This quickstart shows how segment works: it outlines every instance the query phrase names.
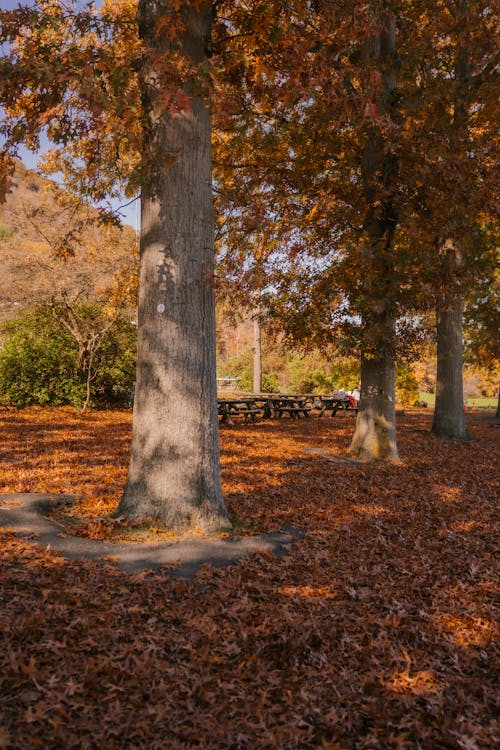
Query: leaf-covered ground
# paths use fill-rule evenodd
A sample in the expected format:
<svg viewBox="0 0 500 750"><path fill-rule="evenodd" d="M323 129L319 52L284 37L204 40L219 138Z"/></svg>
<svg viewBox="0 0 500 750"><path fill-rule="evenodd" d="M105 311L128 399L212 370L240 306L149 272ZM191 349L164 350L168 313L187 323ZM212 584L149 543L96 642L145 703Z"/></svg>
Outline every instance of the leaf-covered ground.
<svg viewBox="0 0 500 750"><path fill-rule="evenodd" d="M498 465L498 432L485 418L471 417L472 443L440 441L429 434L430 416L422 410L398 419L401 466L373 467L337 463L307 449L318 448L335 457L344 455L353 426L352 417L273 422L221 429L223 477L227 505L242 527L261 532L293 525L303 532L286 559L257 555L225 569L204 568L193 580L170 580L166 574L131 576L106 563L70 561L16 539L6 528L1 533L0 748L43 748L261 750L279 748L475 750L497 746L495 648L495 471ZM92 517L107 514L118 500L125 477L130 433L129 412L98 412L82 415L69 409L0 410L0 492L54 492L81 494L80 512Z"/></svg>

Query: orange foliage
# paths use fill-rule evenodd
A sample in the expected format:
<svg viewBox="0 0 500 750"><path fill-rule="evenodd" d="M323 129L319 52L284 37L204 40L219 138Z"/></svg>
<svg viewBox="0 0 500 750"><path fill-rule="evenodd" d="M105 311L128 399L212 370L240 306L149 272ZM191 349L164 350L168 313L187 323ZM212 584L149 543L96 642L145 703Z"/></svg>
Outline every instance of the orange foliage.
<svg viewBox="0 0 500 750"><path fill-rule="evenodd" d="M496 431L479 415L470 420L474 443L442 442L428 433L431 415L415 411L399 418L400 466L366 466L338 461L347 449L353 424L350 416L222 427L221 433L224 491L230 514L254 533L294 525L302 534L284 559L259 554L221 570L205 566L193 580L171 580L166 573L130 576L108 562L68 561L1 531L1 557L0 748L45 747L245 749L327 748L333 750L385 748L486 748L494 746L495 698L494 549ZM0 410L0 492L78 493L78 513L98 517L109 512L118 501L126 473L131 417L126 411L81 413L68 409Z"/></svg>

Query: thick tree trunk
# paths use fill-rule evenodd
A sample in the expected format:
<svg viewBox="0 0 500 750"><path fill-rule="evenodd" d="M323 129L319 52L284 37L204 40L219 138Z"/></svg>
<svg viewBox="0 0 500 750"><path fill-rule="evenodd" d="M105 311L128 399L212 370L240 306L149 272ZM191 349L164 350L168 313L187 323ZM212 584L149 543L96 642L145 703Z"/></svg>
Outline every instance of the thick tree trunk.
<svg viewBox="0 0 500 750"><path fill-rule="evenodd" d="M463 391L463 295L462 291L464 262L460 240L455 237L444 242L440 247L442 288L437 292L437 358L436 397L432 431L435 435L452 439L465 440L470 438L465 421ZM466 38L457 46L455 70L455 76L457 95L454 110L454 145L458 153L468 148L468 114L464 95L470 76L470 61ZM469 12L469 0L459 0L456 5L456 11L466 25Z"/></svg>
<svg viewBox="0 0 500 750"><path fill-rule="evenodd" d="M355 430L349 450L350 454L362 460L370 461L393 462L399 461L396 436L395 413L395 368L394 357L390 354L372 359L362 357L361 364L361 395Z"/></svg>
<svg viewBox="0 0 500 750"><path fill-rule="evenodd" d="M262 393L262 368L261 345L261 333L260 322L258 318L257 312L253 317L253 393Z"/></svg>
<svg viewBox="0 0 500 750"><path fill-rule="evenodd" d="M462 297L457 293L446 307L437 311L437 359L436 398L432 432L438 436L454 439L465 440L470 438L465 421L463 391L463 367L462 356L463 344L462 321Z"/></svg>
<svg viewBox="0 0 500 750"><path fill-rule="evenodd" d="M215 309L213 287L213 228L211 158L211 124L208 103L199 96L190 95L190 105L173 114L166 109L165 94L158 71L162 55L170 55L173 46L196 64L206 62L206 46L211 26L211 3L183 6L182 15L186 30L172 43L170 24L160 36L156 33L159 16L170 9L171 3L140 1L138 12L140 33L152 53L142 70L143 102L148 121L146 133L149 179L143 188L141 199L141 259L138 325L138 359L133 421L132 450L127 483L117 514L134 519L158 519L174 530L191 526L212 530L230 525L222 498L219 462L215 351Z"/></svg>
<svg viewBox="0 0 500 750"><path fill-rule="evenodd" d="M361 363L361 396L355 430L349 452L362 460L393 462L399 461L396 439L395 408L395 301L399 291L394 281L393 242L398 219L393 199L398 169L397 158L387 146L379 128L375 125L368 128L361 168L363 192L368 206L364 229L367 240L365 252L367 259L365 274L360 283L364 287L365 309L363 316L364 339ZM396 83L395 71L396 57L396 32L394 16L388 12L382 14L380 33L365 43L364 54L368 60L378 59L380 63L383 86L378 107L390 116L394 115Z"/></svg>

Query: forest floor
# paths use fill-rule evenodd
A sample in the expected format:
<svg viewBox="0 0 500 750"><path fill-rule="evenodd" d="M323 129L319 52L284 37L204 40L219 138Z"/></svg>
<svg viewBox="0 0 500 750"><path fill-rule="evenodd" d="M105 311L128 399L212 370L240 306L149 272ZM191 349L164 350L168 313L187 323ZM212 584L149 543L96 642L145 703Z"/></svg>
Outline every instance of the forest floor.
<svg viewBox="0 0 500 750"><path fill-rule="evenodd" d="M233 426L220 429L225 503L240 535L264 534L292 526L301 532L284 558L260 552L222 569L204 565L192 579L172 578L167 570L130 575L109 561L69 560L14 535L8 528L0 530L0 622L4 642L0 654L0 749L46 748L252 750L324 749L333 750L480 750L498 746L495 599L498 592L495 564L497 479L499 436L493 420L481 415L467 415L473 441L465 443L440 440L429 434L432 413L422 409L398 416L400 466L374 466L343 462L355 422L351 415ZM125 482L132 415L125 411L79 413L73 409L0 409L0 493L76 494L77 501L64 522L89 539L145 540L145 530L117 526L108 520Z"/></svg>

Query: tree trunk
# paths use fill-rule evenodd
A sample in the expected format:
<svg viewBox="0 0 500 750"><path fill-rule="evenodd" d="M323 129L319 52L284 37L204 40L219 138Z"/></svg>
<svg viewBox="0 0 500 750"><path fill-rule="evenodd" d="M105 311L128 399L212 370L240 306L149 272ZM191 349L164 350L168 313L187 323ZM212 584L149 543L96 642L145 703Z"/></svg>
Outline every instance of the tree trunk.
<svg viewBox="0 0 500 750"><path fill-rule="evenodd" d="M163 24L163 33L156 33L161 16L172 9L172 3L140 0L138 11L139 30L148 52L141 73L144 111L146 115L145 154L149 178L143 188L141 198L141 260L138 323L138 355L131 456L126 489L116 514L133 519L157 519L174 530L190 526L211 530L230 526L222 497L219 458L215 351L215 310L213 286L213 224L211 158L211 125L209 107L205 97L187 89L183 92L190 101L181 111L169 112L161 77L161 60L178 51L197 66L205 66L212 19L211 3L183 4L181 11L185 29L172 41L172 24Z"/></svg>
<svg viewBox="0 0 500 750"><path fill-rule="evenodd" d="M465 440L470 438L466 425L464 412L462 351L463 345L462 322L462 300L458 291L447 306L437 310L437 359L436 398L432 432L437 436L461 440Z"/></svg>
<svg viewBox="0 0 500 750"><path fill-rule="evenodd" d="M262 370L261 347L261 331L259 318L257 312L253 317L253 393L262 393Z"/></svg>
<svg viewBox="0 0 500 750"><path fill-rule="evenodd" d="M465 421L463 391L463 294L462 290L464 262L460 240L456 237L447 240L440 246L441 265L440 274L442 285L437 294L437 358L436 397L432 431L437 436L461 440L465 440L470 438ZM456 97L453 119L454 129L453 135L455 147L458 153L468 148L468 114L464 96L464 89L468 84L470 76L470 61L467 41L463 39L457 46L455 67ZM469 11L469 0L460 0L456 4L456 10L466 27Z"/></svg>
<svg viewBox="0 0 500 750"><path fill-rule="evenodd" d="M361 361L361 396L355 430L349 450L351 454L363 460L394 462L399 461L396 439L395 410L395 322L394 309L399 290L394 285L393 260L393 244L398 219L393 199L398 169L397 158L387 146L378 127L374 124L366 129L367 137L361 165L362 185L368 208L364 224L367 261L360 284L365 298L363 320L363 351ZM363 52L367 60L379 59L383 86L378 108L390 116L394 115L395 103L396 79L394 71L396 62L396 32L394 16L388 12L382 14L380 34L366 41Z"/></svg>
<svg viewBox="0 0 500 750"><path fill-rule="evenodd" d="M375 359L361 358L361 395L355 430L349 450L350 454L362 460L388 462L399 462L396 437L395 414L395 365L394 358L390 353Z"/></svg>

